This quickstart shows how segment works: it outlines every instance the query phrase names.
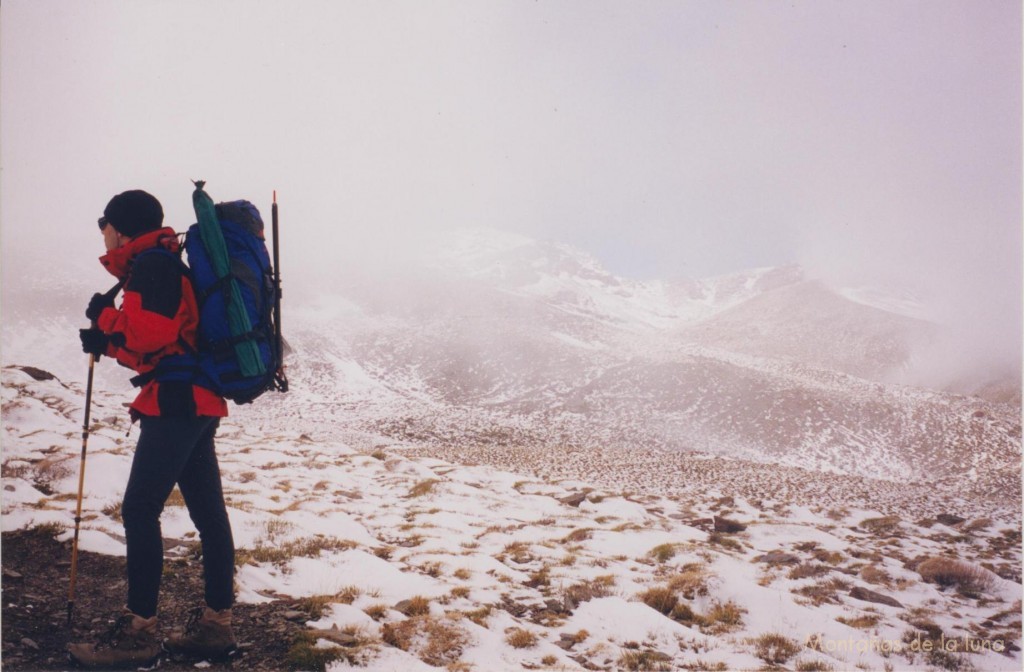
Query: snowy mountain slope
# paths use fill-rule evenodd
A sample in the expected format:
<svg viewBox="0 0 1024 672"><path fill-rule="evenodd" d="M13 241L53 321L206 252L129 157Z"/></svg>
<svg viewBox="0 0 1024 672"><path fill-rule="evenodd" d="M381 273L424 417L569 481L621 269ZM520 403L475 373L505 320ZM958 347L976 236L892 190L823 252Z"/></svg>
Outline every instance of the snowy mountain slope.
<svg viewBox="0 0 1024 672"><path fill-rule="evenodd" d="M299 305L286 304L285 331L295 352L289 363L294 392L277 403L244 410L258 426L286 426L363 448L382 441L439 448L520 446L542 452L563 446L615 450L650 448L707 453L847 475L947 485L995 498L1019 493L1020 427L1019 406L883 383L889 372L904 367L916 340L927 337L936 327L896 311L908 309L907 297L885 305L882 296L858 290L853 301L819 283L805 280L799 268L762 269L688 283L642 282L614 277L588 256L565 246L484 231L455 234L427 255L433 266L380 272L377 277L340 277L331 291ZM5 363L35 362L66 380L82 380L86 371L75 333L87 291L76 301L67 280L37 278L4 304L3 355ZM128 394L126 372L104 359L97 368L99 386Z"/></svg>
<svg viewBox="0 0 1024 672"><path fill-rule="evenodd" d="M753 460L903 482L944 483L962 479L973 492L1013 494L1019 490L1020 426L1018 409L977 399L878 383L788 358L757 356L685 342L674 331L619 328L616 321L566 311L558 295L544 299L486 283L469 285L446 274L395 279L387 288L348 292L355 308L341 316L303 315L292 337L304 350L291 369L298 390L309 389L315 402L340 413L344 425L396 441L436 446L519 445L542 451L565 445L592 448L695 450ZM851 332L850 341L870 342L872 325L920 324L888 312L872 323L863 313L878 317L880 310L840 300L813 283L786 282L718 315L732 315L781 293L794 293L781 303L804 303L808 292L851 310L849 325L864 324L862 332ZM747 278L751 287L772 275L764 273ZM297 410L281 410L294 423ZM862 348L859 355L867 362L870 352Z"/></svg>
<svg viewBox="0 0 1024 672"><path fill-rule="evenodd" d="M754 669L770 663L811 669L921 670L955 666L997 671L1020 669L1020 516L996 514L986 519L937 522L939 514L958 510L955 498L920 519L819 502L805 507L783 498L725 496L714 489L672 495L598 488L575 479L547 479L384 450L364 454L341 442L300 436L292 426L260 427L239 416L224 422L217 445L238 553L238 593L240 602L299 601L320 614L304 620L308 635L294 643L315 642L338 655L327 669L427 670L450 664L460 669L507 670L538 667L554 669ZM50 524L71 535L77 474L82 389L56 380L36 380L20 368L3 369L3 530ZM95 397L81 541L83 550L123 555L121 525L114 517L132 456L119 397L100 390ZM928 559L952 554L979 574L977 585L945 588L925 580ZM170 553L189 559L195 535L180 502L171 502L162 516ZM955 643L952 650L928 651L941 641ZM195 559L176 571L200 572ZM907 493L893 489L894 503ZM67 590L55 585L58 602Z"/></svg>
<svg viewBox="0 0 1024 672"><path fill-rule="evenodd" d="M863 378L885 381L910 364L913 351L935 337L938 327L927 322L852 300L819 282L803 281L763 293L698 323L681 329L680 336L686 340L724 350L766 357L777 357L824 369L839 371Z"/></svg>
<svg viewBox="0 0 1024 672"><path fill-rule="evenodd" d="M639 281L615 276L603 268L597 260L582 251L552 241L539 241L485 229L452 231L427 253L430 266L513 294L532 298L575 315L601 321L626 329L639 330L662 329L702 319L765 292L801 280L802 272L798 267L766 268L701 280Z"/></svg>

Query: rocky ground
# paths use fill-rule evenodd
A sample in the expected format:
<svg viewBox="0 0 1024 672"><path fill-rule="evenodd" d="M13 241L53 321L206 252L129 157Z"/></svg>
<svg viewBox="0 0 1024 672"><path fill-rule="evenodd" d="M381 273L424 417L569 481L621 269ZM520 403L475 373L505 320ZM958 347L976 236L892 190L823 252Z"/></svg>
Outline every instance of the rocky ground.
<svg viewBox="0 0 1024 672"><path fill-rule="evenodd" d="M2 619L3 623L2 666L4 670L60 670L68 668L66 645L74 641L88 641L105 630L122 608L126 589L124 557L84 552L80 553L72 627L67 626L67 597L71 552L70 543L59 543L43 527L2 534L3 593ZM311 616L300 603L286 599L260 604L241 604L234 609L236 635L240 643L241 655L233 661L211 663L207 670L237 669L278 671L288 668L287 656L291 644L307 629L301 624ZM166 561L161 597L161 630L164 637L186 622L188 613L202 593L201 564L195 557L180 557ZM197 661L175 661L165 657L160 664L160 670L195 670Z"/></svg>
<svg viewBox="0 0 1024 672"><path fill-rule="evenodd" d="M736 463L693 456L669 464L637 452L632 463L578 452L546 455L556 466L546 468L516 452L483 455L429 454L384 445L367 453L334 439L317 440L288 427L273 432L234 417L220 426L218 451L236 547L237 633L244 655L229 666L249 670L339 670L354 666L381 672L548 670L728 670L778 668L809 670L1020 670L1021 597L1019 492L1001 508L949 493L932 499L892 481L861 493L865 506L854 506L847 496L856 484L805 470L773 470ZM124 600L124 540L119 508L132 454L117 396L95 393L83 511L80 565L74 630L65 627L71 536L78 484L80 392L55 380L4 370L2 490L3 546L3 665L14 670L64 669L67 642L96 637L119 611ZM179 492L169 498L161 520L167 553L162 609L165 636L182 624L202 593L196 535ZM665 479L692 483L689 489L660 491ZM195 662L166 661L164 669L194 669Z"/></svg>

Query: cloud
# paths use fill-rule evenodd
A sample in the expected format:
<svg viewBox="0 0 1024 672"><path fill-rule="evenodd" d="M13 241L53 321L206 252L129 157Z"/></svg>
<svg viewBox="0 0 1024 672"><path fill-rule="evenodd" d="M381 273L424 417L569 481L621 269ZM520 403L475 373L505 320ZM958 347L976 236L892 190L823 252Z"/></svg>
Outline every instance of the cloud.
<svg viewBox="0 0 1024 672"><path fill-rule="evenodd" d="M189 178L205 178L215 199L250 198L267 213L272 189L281 199L285 263L295 279L328 277L339 268L383 268L444 229L483 226L567 242L595 254L614 272L638 278L700 276L797 261L839 282L912 284L933 302L934 317L957 326L970 314L977 348L1009 352L1020 341L1021 83L1019 3L928 2L698 3L449 3L217 2L136 3L116 1L95 3L5 2L2 27L3 261L5 280L12 283L47 262L94 268L99 241L92 224L109 197L128 188L145 188L163 200L169 223L181 229L191 223Z"/></svg>

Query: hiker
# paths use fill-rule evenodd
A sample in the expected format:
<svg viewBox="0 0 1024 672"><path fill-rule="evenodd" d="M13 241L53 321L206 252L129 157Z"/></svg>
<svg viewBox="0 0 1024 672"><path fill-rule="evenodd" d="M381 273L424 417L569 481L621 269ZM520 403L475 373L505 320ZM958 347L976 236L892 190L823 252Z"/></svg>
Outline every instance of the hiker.
<svg viewBox="0 0 1024 672"><path fill-rule="evenodd" d="M184 630L163 643L171 653L204 658L226 656L237 648L230 621L233 602L234 547L215 450L215 435L221 418L227 416L227 403L221 396L188 380L159 381L159 376L149 376L129 409L133 422L138 419L141 429L121 509L126 536L128 592L124 614L95 642L69 644L70 659L81 666L105 669L146 664L160 656L161 644L157 637L157 602L163 566L163 547L159 518L173 487L177 485L201 540L205 585L205 604L194 609ZM158 200L142 190L124 192L111 199L98 223L107 251L100 261L109 272L125 283L121 307L117 308L111 295L95 294L85 312L93 327L79 331L84 352L97 356L105 355L144 376L159 371L162 358L195 350L199 309L186 268L175 255L145 252L162 248L177 253L180 245L173 229L163 227L163 210Z"/></svg>

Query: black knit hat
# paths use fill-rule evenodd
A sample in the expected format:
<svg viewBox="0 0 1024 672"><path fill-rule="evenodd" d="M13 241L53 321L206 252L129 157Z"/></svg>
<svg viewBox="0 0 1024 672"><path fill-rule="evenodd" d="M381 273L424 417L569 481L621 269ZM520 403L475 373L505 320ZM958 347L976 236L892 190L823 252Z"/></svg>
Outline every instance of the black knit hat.
<svg viewBox="0 0 1024 672"><path fill-rule="evenodd" d="M158 200L147 192L140 190L130 190L117 195L111 199L104 210L104 217L120 234L133 238L142 234L161 228L163 220L163 210Z"/></svg>

